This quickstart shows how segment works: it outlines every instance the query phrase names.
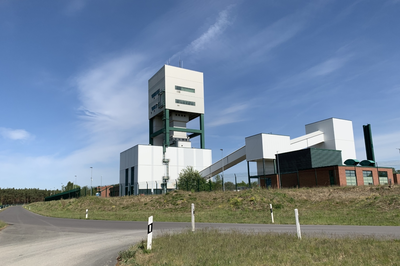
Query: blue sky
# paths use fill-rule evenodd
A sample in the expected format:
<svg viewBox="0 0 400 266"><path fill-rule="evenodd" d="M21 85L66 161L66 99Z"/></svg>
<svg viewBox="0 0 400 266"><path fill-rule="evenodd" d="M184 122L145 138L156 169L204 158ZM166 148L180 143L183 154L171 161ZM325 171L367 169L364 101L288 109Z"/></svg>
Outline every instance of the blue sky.
<svg viewBox="0 0 400 266"><path fill-rule="evenodd" d="M244 145L245 137L260 133L289 134L292 138L304 135L306 124L332 117L352 120L358 160L365 159L362 125L371 124L376 158L379 165L400 168L400 118L399 114L400 84L400 0L350 1L286 1L282 0L226 1L104 1L100 0L30 1L0 0L0 187L32 187L52 189L75 179L79 185L90 185L91 166L93 169L93 185L118 183L119 153L135 144L148 144L147 80L166 63L177 66L181 59L185 68L203 72L205 80L205 107L206 147L213 150L213 161L220 160L222 148L225 155ZM245 172L247 168L242 164L229 172Z"/></svg>

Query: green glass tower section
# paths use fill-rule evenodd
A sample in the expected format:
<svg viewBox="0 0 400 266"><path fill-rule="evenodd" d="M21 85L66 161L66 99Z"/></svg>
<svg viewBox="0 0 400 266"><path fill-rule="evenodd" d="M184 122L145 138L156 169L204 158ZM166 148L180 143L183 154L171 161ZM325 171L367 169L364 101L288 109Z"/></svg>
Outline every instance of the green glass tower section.
<svg viewBox="0 0 400 266"><path fill-rule="evenodd" d="M200 137L200 148L205 149L204 120L204 96L203 73L186 69L165 65L148 81L149 142L151 145L164 146L164 153L166 147L182 147L191 148L191 140L195 137ZM199 129L187 128L187 124L194 119L199 119Z"/></svg>

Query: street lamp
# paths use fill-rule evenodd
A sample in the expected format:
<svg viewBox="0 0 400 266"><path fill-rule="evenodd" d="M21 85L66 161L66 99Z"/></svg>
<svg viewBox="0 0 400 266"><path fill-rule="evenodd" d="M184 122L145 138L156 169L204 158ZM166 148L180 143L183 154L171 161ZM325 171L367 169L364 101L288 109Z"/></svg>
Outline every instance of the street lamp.
<svg viewBox="0 0 400 266"><path fill-rule="evenodd" d="M91 190L90 194L92 197L92 182L93 180L92 175L92 171L93 167L89 167L91 168Z"/></svg>
<svg viewBox="0 0 400 266"><path fill-rule="evenodd" d="M222 181L223 191L225 191L224 176L224 169L223 154L223 149L219 149L221 150L221 155L222 171Z"/></svg>

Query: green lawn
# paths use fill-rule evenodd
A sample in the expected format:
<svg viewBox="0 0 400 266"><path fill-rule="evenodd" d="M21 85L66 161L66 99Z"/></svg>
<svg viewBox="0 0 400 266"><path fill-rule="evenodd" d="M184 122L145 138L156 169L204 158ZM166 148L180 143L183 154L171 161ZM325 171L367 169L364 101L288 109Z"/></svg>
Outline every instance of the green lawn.
<svg viewBox="0 0 400 266"><path fill-rule="evenodd" d="M225 223L271 223L269 204L273 204L275 224L294 224L294 208L299 209L300 224L343 225L400 225L400 186L364 186L362 187L334 187L269 190L263 189L255 189L236 192L195 192L176 191L163 195L118 197L110 198L84 197L77 199L35 203L30 205L32 211L47 216L85 219L85 211L89 208L89 219L145 221L152 215L156 221L190 222L190 205L194 202L196 209L196 222ZM154 239L152 252L146 251L144 243L140 243L129 250L120 253L123 265L400 265L400 240L382 240L370 238L336 238L330 237L320 238L304 237L299 241L294 234L271 234L262 233L246 234L239 232L222 233L214 230L206 230L164 236Z"/></svg>
<svg viewBox="0 0 400 266"><path fill-rule="evenodd" d="M89 219L119 220L146 221L149 216L153 215L155 221L190 222L190 204L194 202L196 209L196 222L235 223L261 223L266 224L271 223L269 204L273 204L275 224L294 224L294 209L298 208L301 224L370 225L400 225L400 186L395 186L391 188L378 186L370 187L365 187L348 187L301 189L287 189L277 190L255 189L236 192L198 192L194 193L182 191L177 191L164 195L135 196L110 198L84 197L77 199L35 203L30 205L32 211L47 216L85 219L85 210L89 208Z"/></svg>
<svg viewBox="0 0 400 266"><path fill-rule="evenodd" d="M7 226L7 223L4 222L0 220L0 230Z"/></svg>
<svg viewBox="0 0 400 266"><path fill-rule="evenodd" d="M152 251L146 250L146 243L142 242L132 247L126 251L120 252L120 265L221 265L356 265L400 265L400 240L381 240L370 238L333 238L325 237L321 238L309 237L304 237L300 240L293 234L256 233L251 234L235 231L224 233L213 230L201 230L194 233L187 231L180 234L166 235L153 240Z"/></svg>

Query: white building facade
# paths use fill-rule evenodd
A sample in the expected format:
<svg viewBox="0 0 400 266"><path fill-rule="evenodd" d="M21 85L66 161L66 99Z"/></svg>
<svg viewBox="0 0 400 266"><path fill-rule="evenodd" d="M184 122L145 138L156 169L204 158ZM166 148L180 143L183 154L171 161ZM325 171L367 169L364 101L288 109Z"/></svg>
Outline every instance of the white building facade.
<svg viewBox="0 0 400 266"><path fill-rule="evenodd" d="M131 195L160 193L162 188L164 192L168 189L175 189L180 172L185 168L190 166L199 171L204 178L210 178L246 159L249 171L249 162L256 162L257 168L257 176L263 176L277 172L277 159L279 154L311 148L341 151L342 161L356 158L352 121L332 118L309 124L305 126L306 135L291 140L290 136L260 133L246 138L244 146L213 164L211 150L205 149L204 120L204 92L203 73L186 69L165 65L148 81L149 145L137 145L125 151L120 154L120 196ZM200 148L192 147L191 138L200 137ZM187 128L188 123L194 120L198 120L198 128Z"/></svg>
<svg viewBox="0 0 400 266"><path fill-rule="evenodd" d="M305 126L306 135L296 138L291 139L290 136L271 134L266 134L262 133L251 136L245 138L245 146L237 150L199 172L203 177L208 178L212 177L233 166L245 160L248 162L256 162L257 168L257 175L260 176L276 173L276 159L278 154L290 152L310 148L316 148L330 150L337 150L341 151L342 163L346 160L356 158L352 121L335 118L331 118L309 124Z"/></svg>
<svg viewBox="0 0 400 266"><path fill-rule="evenodd" d="M203 73L186 69L165 65L148 81L148 107L149 129L149 145L137 145L125 151L120 154L120 196L131 195L160 193L162 186L167 189L174 189L180 172L189 165L199 171L212 164L211 150L205 149L204 124L204 96ZM197 129L187 128L187 123L196 119L200 123ZM192 147L191 138L200 137L200 148Z"/></svg>

